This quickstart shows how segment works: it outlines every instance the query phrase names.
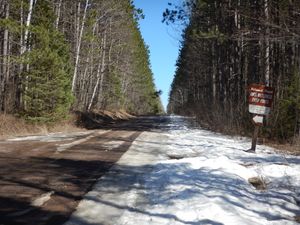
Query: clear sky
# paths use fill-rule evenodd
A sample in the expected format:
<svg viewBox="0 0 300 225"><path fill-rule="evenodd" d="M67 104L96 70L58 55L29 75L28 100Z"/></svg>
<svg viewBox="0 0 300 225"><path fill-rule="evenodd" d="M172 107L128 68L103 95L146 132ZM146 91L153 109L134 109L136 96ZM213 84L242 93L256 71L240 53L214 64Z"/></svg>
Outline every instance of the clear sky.
<svg viewBox="0 0 300 225"><path fill-rule="evenodd" d="M179 49L179 42L180 34L179 30L175 30L173 26L168 26L164 23L161 22L163 18L162 14L168 6L168 2L172 2L172 0L134 0L135 8L141 8L146 18L139 21L140 25L140 29L145 42L150 48L150 60L155 81L156 87L158 90L162 90L163 92L161 99L164 106L166 108L168 101L168 95L171 84L174 76L175 70L175 66L178 55Z"/></svg>

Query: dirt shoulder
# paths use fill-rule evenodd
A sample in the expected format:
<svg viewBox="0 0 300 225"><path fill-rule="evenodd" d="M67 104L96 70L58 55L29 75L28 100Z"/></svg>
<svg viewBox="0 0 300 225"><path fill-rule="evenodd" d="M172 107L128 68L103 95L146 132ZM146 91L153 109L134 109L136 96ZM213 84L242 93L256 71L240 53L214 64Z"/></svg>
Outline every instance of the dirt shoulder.
<svg viewBox="0 0 300 225"><path fill-rule="evenodd" d="M297 144L287 144L289 143L284 144L280 144L272 142L268 142L265 144L275 149L275 151L281 153L290 155L294 155L299 156L300 154L300 144L296 143Z"/></svg>

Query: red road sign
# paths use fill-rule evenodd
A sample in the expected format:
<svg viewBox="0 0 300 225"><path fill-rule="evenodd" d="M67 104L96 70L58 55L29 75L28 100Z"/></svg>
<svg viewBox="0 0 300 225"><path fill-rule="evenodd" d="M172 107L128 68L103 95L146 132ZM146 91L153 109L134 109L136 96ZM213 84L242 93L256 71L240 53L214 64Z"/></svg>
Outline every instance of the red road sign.
<svg viewBox="0 0 300 225"><path fill-rule="evenodd" d="M249 112L254 114L265 115L269 114L271 109L274 93L274 88L270 87L266 87L265 85L255 84L251 84L249 87Z"/></svg>

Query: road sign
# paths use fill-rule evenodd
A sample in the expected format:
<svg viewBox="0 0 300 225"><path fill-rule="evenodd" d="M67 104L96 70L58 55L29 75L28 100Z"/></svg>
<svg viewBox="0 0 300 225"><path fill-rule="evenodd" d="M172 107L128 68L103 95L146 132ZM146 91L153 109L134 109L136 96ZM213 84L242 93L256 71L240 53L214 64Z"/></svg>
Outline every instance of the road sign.
<svg viewBox="0 0 300 225"><path fill-rule="evenodd" d="M253 120L253 122L257 125L262 126L263 125L263 121L264 117L261 115L256 115L252 118Z"/></svg>
<svg viewBox="0 0 300 225"><path fill-rule="evenodd" d="M268 115L270 112L272 104L274 93L274 88L265 86L266 85L255 84L253 84L249 86L249 112L254 114L263 115Z"/></svg>
<svg viewBox="0 0 300 225"><path fill-rule="evenodd" d="M271 110L272 103L274 94L274 88L259 84L251 84L249 87L249 112L255 115L253 117L252 119L255 125L255 127L252 139L252 144L251 148L246 152L255 152L257 139L258 138L259 130L259 126L263 126L263 122L264 116L269 114Z"/></svg>

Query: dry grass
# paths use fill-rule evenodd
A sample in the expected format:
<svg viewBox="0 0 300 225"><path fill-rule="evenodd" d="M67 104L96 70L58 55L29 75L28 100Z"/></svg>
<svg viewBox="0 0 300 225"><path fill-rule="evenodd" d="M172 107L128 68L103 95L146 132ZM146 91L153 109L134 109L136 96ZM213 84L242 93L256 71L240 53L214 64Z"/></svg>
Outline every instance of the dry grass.
<svg viewBox="0 0 300 225"><path fill-rule="evenodd" d="M71 115L70 118L64 121L60 121L59 123L49 125L41 124L34 124L26 122L24 119L18 118L14 116L6 114L0 114L0 139L3 139L8 137L17 136L31 135L36 134L47 134L50 132L66 132L79 130L83 130L84 129L78 127L75 125L76 119L75 115Z"/></svg>
<svg viewBox="0 0 300 225"><path fill-rule="evenodd" d="M120 119L130 119L136 117L134 116L129 114L125 111L124 110L120 110L116 112L116 116Z"/></svg>
<svg viewBox="0 0 300 225"><path fill-rule="evenodd" d="M122 110L115 111L101 110L96 110L98 111L94 111L92 112L98 115L108 117L112 119L113 120L127 120L131 118L134 118L134 116L127 113L126 111Z"/></svg>
<svg viewBox="0 0 300 225"><path fill-rule="evenodd" d="M263 139L263 143L261 143L269 146L275 148L276 151L280 153L290 154L295 155L300 155L300 136L297 136L288 142L287 140L285 143L280 143L273 140L265 139Z"/></svg>
<svg viewBox="0 0 300 225"><path fill-rule="evenodd" d="M76 114L78 117L77 121L79 125L88 129L95 129L100 128L105 126L108 127L112 124L113 124L120 121L128 120L132 118L134 118L135 117L121 110L117 111L99 110L94 110L90 112L83 112L77 111Z"/></svg>
<svg viewBox="0 0 300 225"><path fill-rule="evenodd" d="M248 182L258 190L266 190L267 188L267 184L263 178L261 177L252 177L248 179Z"/></svg>
<svg viewBox="0 0 300 225"><path fill-rule="evenodd" d="M300 142L292 144L286 144L270 143L265 143L268 145L276 149L276 151L283 153L295 155L300 155Z"/></svg>
<svg viewBox="0 0 300 225"><path fill-rule="evenodd" d="M85 130L85 129L76 125L78 119L76 115L75 114L71 114L68 119L61 121L50 126L47 126L48 131L51 132L67 132L78 131Z"/></svg>

